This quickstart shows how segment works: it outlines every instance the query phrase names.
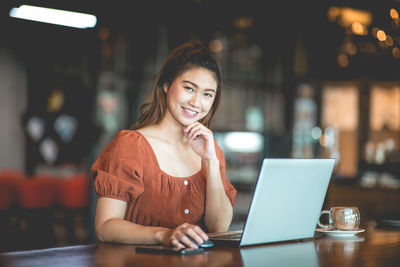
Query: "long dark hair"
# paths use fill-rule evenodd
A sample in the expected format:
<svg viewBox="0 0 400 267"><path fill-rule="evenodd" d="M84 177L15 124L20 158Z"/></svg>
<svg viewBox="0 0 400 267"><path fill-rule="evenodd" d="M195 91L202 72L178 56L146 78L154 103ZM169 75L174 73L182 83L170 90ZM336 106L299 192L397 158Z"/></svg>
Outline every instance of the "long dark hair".
<svg viewBox="0 0 400 267"><path fill-rule="evenodd" d="M151 94L149 100L140 107L140 115L138 121L130 129L135 130L150 125L159 123L164 116L166 111L166 94L163 89L164 85L170 86L176 77L193 68L202 67L207 69L214 73L217 81L217 88L215 98L209 113L202 119L199 122L211 129L211 120L215 113L220 101L222 86L222 75L220 65L213 53L209 49L209 48L198 41L192 41L183 44L173 49L167 58L157 76L156 81Z"/></svg>

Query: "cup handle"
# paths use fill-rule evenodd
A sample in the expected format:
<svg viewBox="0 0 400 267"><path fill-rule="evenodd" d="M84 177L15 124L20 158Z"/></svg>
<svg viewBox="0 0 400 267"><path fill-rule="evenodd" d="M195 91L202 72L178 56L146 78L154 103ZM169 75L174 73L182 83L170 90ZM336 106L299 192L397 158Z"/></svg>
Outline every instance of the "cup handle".
<svg viewBox="0 0 400 267"><path fill-rule="evenodd" d="M333 225L329 224L322 224L320 221L320 217L324 214L330 214L330 211L326 210L322 210L324 211L321 211L320 216L318 220L318 226L322 228L325 228L326 229L331 227Z"/></svg>

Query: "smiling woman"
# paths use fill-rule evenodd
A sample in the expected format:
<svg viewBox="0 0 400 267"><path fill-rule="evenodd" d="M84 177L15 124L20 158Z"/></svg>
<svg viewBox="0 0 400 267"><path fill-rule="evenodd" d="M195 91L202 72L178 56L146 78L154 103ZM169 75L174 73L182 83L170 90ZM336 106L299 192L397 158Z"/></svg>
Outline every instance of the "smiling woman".
<svg viewBox="0 0 400 267"><path fill-rule="evenodd" d="M169 87L166 83L163 88L167 96L167 111L166 115L171 115L179 122L183 125L189 124L195 120L201 120L207 115L213 103L217 85L213 72L201 67L193 68L187 71L175 79L173 83Z"/></svg>
<svg viewBox="0 0 400 267"><path fill-rule="evenodd" d="M199 42L189 42L174 49L166 60L158 75L149 101L142 105L139 120L130 130L121 130L99 156L92 167L95 189L98 195L95 223L96 234L100 241L136 244L153 244L160 243L180 248L189 247L196 248L208 239L206 232L222 232L227 230L232 220L233 206L236 196L236 191L225 175L225 158L210 129L211 121L220 100L222 85L221 71L218 62L208 48Z"/></svg>

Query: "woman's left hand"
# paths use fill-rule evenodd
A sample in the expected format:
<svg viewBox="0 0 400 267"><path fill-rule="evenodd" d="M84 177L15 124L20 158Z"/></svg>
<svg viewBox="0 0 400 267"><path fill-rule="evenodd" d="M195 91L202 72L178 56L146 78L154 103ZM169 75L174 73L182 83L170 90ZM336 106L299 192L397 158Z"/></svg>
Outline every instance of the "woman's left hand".
<svg viewBox="0 0 400 267"><path fill-rule="evenodd" d="M214 143L214 139L212 131L200 123L196 122L191 124L184 128L184 133L189 143L194 151L199 155L200 155L203 160L212 159L216 158L216 153Z"/></svg>

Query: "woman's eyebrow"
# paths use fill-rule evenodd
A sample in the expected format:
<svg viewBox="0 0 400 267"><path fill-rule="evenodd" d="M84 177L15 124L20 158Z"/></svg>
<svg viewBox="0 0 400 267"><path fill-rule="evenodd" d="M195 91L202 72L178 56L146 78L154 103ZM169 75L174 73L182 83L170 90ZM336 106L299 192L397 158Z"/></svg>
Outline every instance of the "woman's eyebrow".
<svg viewBox="0 0 400 267"><path fill-rule="evenodd" d="M192 82L187 80L183 80L183 82L188 83L197 88L200 87L198 85Z"/></svg>
<svg viewBox="0 0 400 267"><path fill-rule="evenodd" d="M197 85L197 84L187 80L183 80L182 82L188 83L192 85L193 87L198 88L200 87ZM217 91L214 89L205 89L205 91L211 91L215 93Z"/></svg>

